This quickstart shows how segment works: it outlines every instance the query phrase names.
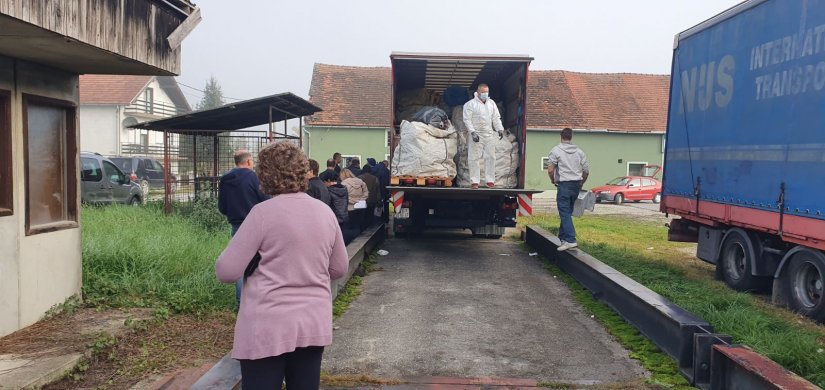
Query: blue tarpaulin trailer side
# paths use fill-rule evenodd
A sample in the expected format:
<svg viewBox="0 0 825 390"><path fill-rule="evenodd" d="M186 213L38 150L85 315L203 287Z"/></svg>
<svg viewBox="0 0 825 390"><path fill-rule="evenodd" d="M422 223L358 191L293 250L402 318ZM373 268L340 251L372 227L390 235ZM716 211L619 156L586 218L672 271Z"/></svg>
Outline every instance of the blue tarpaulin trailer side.
<svg viewBox="0 0 825 390"><path fill-rule="evenodd" d="M663 189L662 211L683 217L671 225L671 239L699 242L698 257L717 265L719 272L731 286L740 290L757 290L770 286L773 277L774 299L818 320L825 320L825 299L823 295L823 276L825 269L825 200L825 0L751 0L742 3L678 35L674 45Z"/></svg>

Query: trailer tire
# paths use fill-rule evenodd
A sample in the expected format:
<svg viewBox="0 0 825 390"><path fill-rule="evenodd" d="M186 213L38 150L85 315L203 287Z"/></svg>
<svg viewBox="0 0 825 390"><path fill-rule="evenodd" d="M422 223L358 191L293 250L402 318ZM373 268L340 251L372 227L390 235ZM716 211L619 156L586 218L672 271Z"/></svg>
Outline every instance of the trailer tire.
<svg viewBox="0 0 825 390"><path fill-rule="evenodd" d="M738 291L763 291L771 281L767 278L752 275L753 254L751 242L747 235L735 230L729 233L725 239L722 247L717 265L719 272L728 286Z"/></svg>
<svg viewBox="0 0 825 390"><path fill-rule="evenodd" d="M783 274L786 295L790 308L794 311L820 322L825 322L825 297L823 293L825 281L825 256L806 250L794 254L787 269Z"/></svg>

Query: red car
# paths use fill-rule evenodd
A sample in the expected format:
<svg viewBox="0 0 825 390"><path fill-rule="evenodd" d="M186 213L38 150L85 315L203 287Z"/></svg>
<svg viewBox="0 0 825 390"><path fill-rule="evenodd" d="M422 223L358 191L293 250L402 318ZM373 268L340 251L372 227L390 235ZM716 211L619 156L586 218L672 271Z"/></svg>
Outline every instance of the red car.
<svg viewBox="0 0 825 390"><path fill-rule="evenodd" d="M618 177L610 181L605 185L590 189L596 196L597 202L610 201L620 204L627 200L631 200L635 202L639 202L643 200L649 200L655 203L659 203L661 199L661 190L662 186L661 182L653 177L662 169L658 166L646 166L643 171L647 172L653 169L653 173L647 176L626 176Z"/></svg>

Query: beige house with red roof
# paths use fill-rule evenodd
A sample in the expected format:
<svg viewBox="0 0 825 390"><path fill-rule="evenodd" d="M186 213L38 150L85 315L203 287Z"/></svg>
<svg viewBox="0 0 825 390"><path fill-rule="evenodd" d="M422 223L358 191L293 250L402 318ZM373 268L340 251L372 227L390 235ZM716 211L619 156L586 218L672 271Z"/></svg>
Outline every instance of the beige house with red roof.
<svg viewBox="0 0 825 390"><path fill-rule="evenodd" d="M600 74L550 70L531 70L528 78L526 163L524 167L527 187L537 189L552 189L546 174L546 158L551 148L558 143L560 130L568 126L574 129L574 143L585 149L591 164L591 177L586 187L600 185L617 176L636 173L646 164L662 164L670 77L666 75L632 74ZM391 119L391 70L387 67L361 67L315 64L310 90L310 101L324 109L307 120L305 143L309 155L323 164L335 152L360 157L362 164L368 156L380 160L389 154L387 135Z"/></svg>
<svg viewBox="0 0 825 390"><path fill-rule="evenodd" d="M162 153L163 144L162 133L143 130L128 129L128 126L147 121L154 120L189 112L191 108L174 77L166 76L121 75L81 75L80 80L80 142L82 151L95 152L106 156L123 155L158 155Z"/></svg>

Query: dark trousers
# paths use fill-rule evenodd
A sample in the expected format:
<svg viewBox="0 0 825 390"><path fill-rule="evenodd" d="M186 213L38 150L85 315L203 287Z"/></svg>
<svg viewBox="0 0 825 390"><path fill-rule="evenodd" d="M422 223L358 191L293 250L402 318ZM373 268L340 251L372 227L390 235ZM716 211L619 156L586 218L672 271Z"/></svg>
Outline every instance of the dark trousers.
<svg viewBox="0 0 825 390"><path fill-rule="evenodd" d="M557 206L561 222L560 224L559 239L569 243L576 243L576 233L572 218L572 214L575 202L578 196L581 185L581 181L566 181L562 182L558 182L557 195Z"/></svg>
<svg viewBox="0 0 825 390"><path fill-rule="evenodd" d="M286 380L286 390L317 390L320 386L320 376L322 357L324 347L312 346L313 347L298 348L294 351L277 356L254 360L240 360L243 390L265 390L281 389L282 383Z"/></svg>
<svg viewBox="0 0 825 390"><path fill-rule="evenodd" d="M236 303L238 308L240 307L240 303L242 290L244 282L244 278L243 277L237 281L236 284ZM231 236L234 237L240 227L240 224L232 224Z"/></svg>
<svg viewBox="0 0 825 390"><path fill-rule="evenodd" d="M376 218L374 214L375 212L376 204L368 204L366 209L362 210L363 214L363 218L362 218L360 230L363 231L369 227L375 222Z"/></svg>

